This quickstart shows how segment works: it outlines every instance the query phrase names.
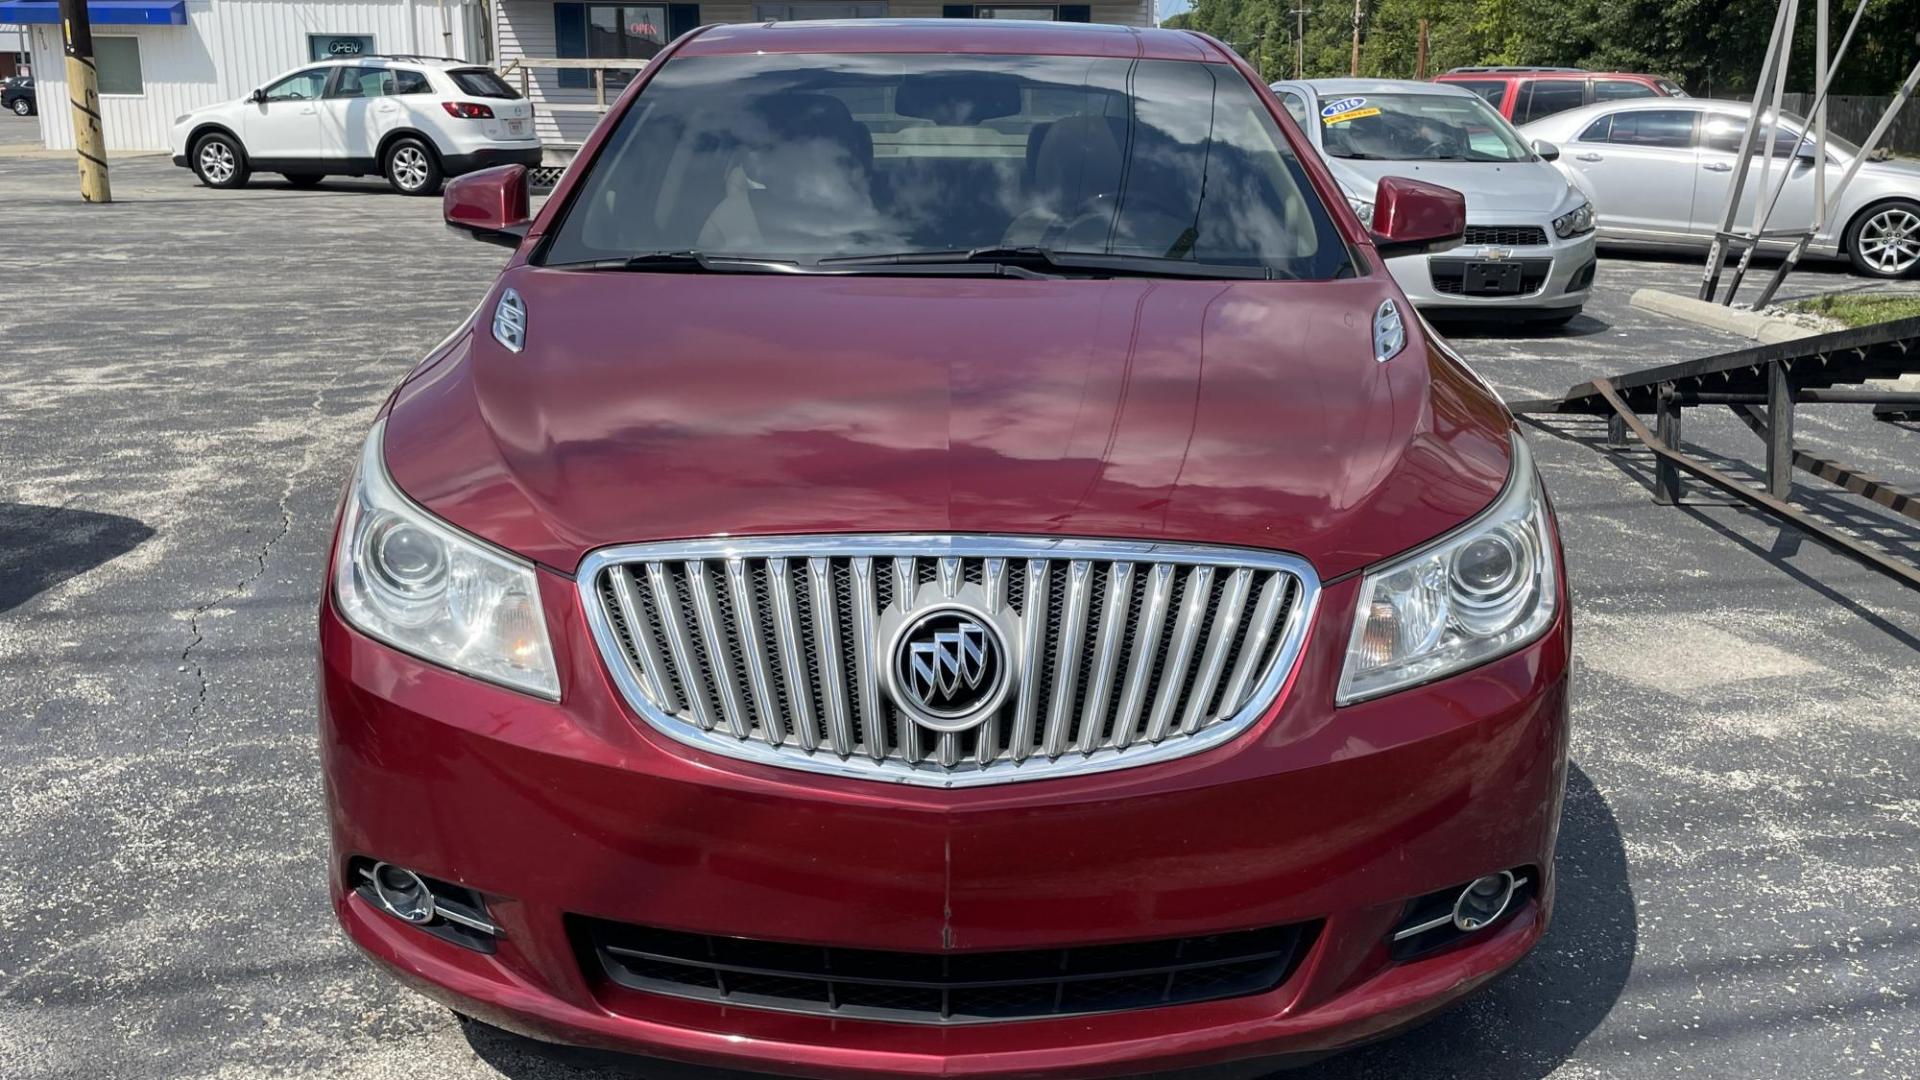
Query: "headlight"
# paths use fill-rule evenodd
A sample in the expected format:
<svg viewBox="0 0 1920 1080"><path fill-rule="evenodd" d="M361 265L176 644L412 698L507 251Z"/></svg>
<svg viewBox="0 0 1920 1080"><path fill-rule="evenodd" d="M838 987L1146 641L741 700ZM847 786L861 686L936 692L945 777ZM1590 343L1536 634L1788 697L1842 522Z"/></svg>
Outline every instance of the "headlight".
<svg viewBox="0 0 1920 1080"><path fill-rule="evenodd" d="M1350 206L1365 227L1371 229L1373 219L1374 203L1347 193L1346 198Z"/></svg>
<svg viewBox="0 0 1920 1080"><path fill-rule="evenodd" d="M1336 701L1341 706L1432 680L1504 655L1531 641L1549 625L1557 608L1557 564L1545 500L1524 439L1514 436L1512 473L1502 493L1488 510L1452 534L1366 574Z"/></svg>
<svg viewBox="0 0 1920 1080"><path fill-rule="evenodd" d="M384 422L375 424L366 442L358 472L347 497L335 554L334 591L340 612L351 624L371 636L421 658L473 676L555 700L559 697L558 679L532 566L460 533L413 504L390 482L381 455Z"/></svg>
<svg viewBox="0 0 1920 1080"><path fill-rule="evenodd" d="M1590 203L1584 201L1573 210L1554 219L1553 226L1555 233L1564 240L1591 231L1594 227L1594 212Z"/></svg>

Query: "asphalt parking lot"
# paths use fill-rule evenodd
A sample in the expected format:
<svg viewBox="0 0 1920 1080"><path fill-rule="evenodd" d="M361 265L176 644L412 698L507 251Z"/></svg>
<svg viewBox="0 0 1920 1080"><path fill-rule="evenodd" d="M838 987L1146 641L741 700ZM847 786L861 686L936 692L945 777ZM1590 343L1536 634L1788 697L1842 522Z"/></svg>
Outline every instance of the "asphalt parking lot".
<svg viewBox="0 0 1920 1080"><path fill-rule="evenodd" d="M8 1078L560 1078L668 1075L640 1064L551 1050L457 1021L377 971L336 933L323 889L325 845L313 729L312 613L332 512L369 418L392 384L479 300L503 252L445 234L434 201L401 199L370 183L210 192L158 157L116 161L114 206L80 206L69 161L0 156L0 658L0 1076ZM1711 504L1662 509L1649 502L1645 455L1601 455L1594 424L1565 423L1531 433L1564 527L1577 611L1574 767L1559 852L1560 912L1541 948L1489 990L1417 1031L1296 1074L1305 1080L1920 1077L1920 597L1746 511ZM1706 354L1740 343L1629 308L1635 286L1686 287L1698 270L1675 260L1606 258L1590 313L1554 335L1460 326L1452 336L1483 374L1511 397L1554 393L1583 378ZM1802 440L1909 487L1920 484L1920 437L1834 405L1802 411ZM1910 559L1920 553L1920 532L1849 499L1808 502ZM1759 443L1730 419L1689 421L1705 449L1754 461ZM1866 285L1823 266L1790 282L1791 295Z"/></svg>

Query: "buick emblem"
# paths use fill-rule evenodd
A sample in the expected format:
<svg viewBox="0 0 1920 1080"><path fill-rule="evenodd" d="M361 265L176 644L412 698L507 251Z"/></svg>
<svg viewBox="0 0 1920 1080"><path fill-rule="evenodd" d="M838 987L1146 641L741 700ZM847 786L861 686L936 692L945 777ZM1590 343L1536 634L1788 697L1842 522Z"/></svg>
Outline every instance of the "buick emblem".
<svg viewBox="0 0 1920 1080"><path fill-rule="evenodd" d="M905 622L893 640L888 673L891 693L900 707L920 725L944 733L964 732L985 721L1004 699L1009 681L1005 646L999 631L990 620L961 607L945 606L930 609Z"/></svg>

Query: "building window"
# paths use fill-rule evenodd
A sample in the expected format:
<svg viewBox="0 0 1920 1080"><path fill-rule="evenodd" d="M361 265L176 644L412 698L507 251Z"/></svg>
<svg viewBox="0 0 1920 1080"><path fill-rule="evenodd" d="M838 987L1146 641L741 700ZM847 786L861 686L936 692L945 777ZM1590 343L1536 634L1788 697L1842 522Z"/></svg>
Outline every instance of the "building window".
<svg viewBox="0 0 1920 1080"><path fill-rule="evenodd" d="M318 61L368 55L375 52L374 36L359 34L308 34L309 60Z"/></svg>
<svg viewBox="0 0 1920 1080"><path fill-rule="evenodd" d="M98 73L98 92L103 95L144 95L144 88L138 39L131 37L98 37L94 39L95 57Z"/></svg>
<svg viewBox="0 0 1920 1080"><path fill-rule="evenodd" d="M829 0L796 0L790 3L758 3L755 7L755 21L799 21L831 19L885 18L889 12L887 3L833 2Z"/></svg>
<svg viewBox="0 0 1920 1080"><path fill-rule="evenodd" d="M1000 6L996 5L946 4L941 7L944 18L969 18L1053 21L1086 23L1091 21L1091 4L1042 5L1038 4Z"/></svg>
<svg viewBox="0 0 1920 1080"><path fill-rule="evenodd" d="M649 59L658 53L668 42L667 9L664 5L622 6L588 5L587 57L599 59Z"/></svg>
<svg viewBox="0 0 1920 1080"><path fill-rule="evenodd" d="M555 21L555 45L558 56L564 59L624 59L647 60L659 53L666 43L700 25L699 4L586 4L561 1L553 5ZM558 86L574 88L592 88L593 72L575 69L558 72ZM606 82L609 91L624 87L631 74L609 70Z"/></svg>

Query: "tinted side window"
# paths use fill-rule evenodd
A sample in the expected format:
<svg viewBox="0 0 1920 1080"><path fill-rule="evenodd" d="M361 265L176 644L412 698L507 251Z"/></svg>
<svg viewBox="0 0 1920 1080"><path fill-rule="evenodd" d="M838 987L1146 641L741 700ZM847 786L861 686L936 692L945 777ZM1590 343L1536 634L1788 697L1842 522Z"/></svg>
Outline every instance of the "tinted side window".
<svg viewBox="0 0 1920 1080"><path fill-rule="evenodd" d="M1507 96L1508 84L1507 80L1447 80L1453 85L1468 89L1480 96L1497 110L1502 108Z"/></svg>
<svg viewBox="0 0 1920 1080"><path fill-rule="evenodd" d="M387 93L401 95L434 93L433 89L425 73L419 70L395 69L390 72L392 83Z"/></svg>
<svg viewBox="0 0 1920 1080"><path fill-rule="evenodd" d="M266 88L265 95L268 101L299 100L312 100L321 98L329 73L325 67L302 71L277 82Z"/></svg>
<svg viewBox="0 0 1920 1080"><path fill-rule="evenodd" d="M328 96L332 98L372 98L382 96L388 92L388 81L390 74L387 70L374 68L350 68L339 68L333 89Z"/></svg>
<svg viewBox="0 0 1920 1080"><path fill-rule="evenodd" d="M1648 110L1617 113L1613 115L1609 143L1655 148L1685 149L1691 147L1694 113L1682 110Z"/></svg>
<svg viewBox="0 0 1920 1080"><path fill-rule="evenodd" d="M1584 142L1608 142L1613 115L1604 115L1592 122L1589 126L1576 136L1575 141Z"/></svg>
<svg viewBox="0 0 1920 1080"><path fill-rule="evenodd" d="M1593 79L1594 98L1595 102L1658 96L1652 87L1638 81L1622 79Z"/></svg>
<svg viewBox="0 0 1920 1080"><path fill-rule="evenodd" d="M1585 89L1583 79L1558 79L1554 80L1534 80L1527 84L1514 120L1516 124L1523 124L1583 105Z"/></svg>
<svg viewBox="0 0 1920 1080"><path fill-rule="evenodd" d="M1736 155L1749 125L1747 118L1716 113L1703 118L1700 144L1706 149ZM1800 133L1784 126L1775 129L1772 156L1782 158L1793 156L1801 141ZM1756 145L1754 151L1755 157L1760 153L1761 147Z"/></svg>

